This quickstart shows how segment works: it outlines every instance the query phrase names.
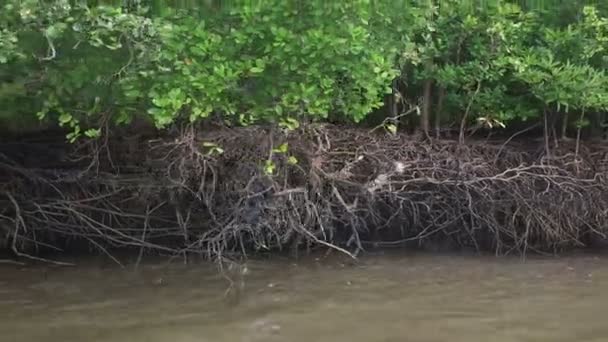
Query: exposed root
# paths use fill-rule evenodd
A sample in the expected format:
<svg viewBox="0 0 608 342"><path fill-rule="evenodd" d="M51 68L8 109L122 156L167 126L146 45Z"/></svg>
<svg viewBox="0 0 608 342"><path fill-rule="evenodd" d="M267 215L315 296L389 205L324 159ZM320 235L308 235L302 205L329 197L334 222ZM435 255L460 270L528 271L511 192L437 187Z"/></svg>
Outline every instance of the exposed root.
<svg viewBox="0 0 608 342"><path fill-rule="evenodd" d="M259 127L255 128L199 132L189 127L176 137L126 142L114 137L104 141L104 154L93 144L78 152L92 155L93 162L66 157L63 166L29 165L8 152L0 155L0 201L0 244L10 248L17 256L34 258L37 250L59 250L82 246L93 248L120 263L112 254L116 249L133 249L138 255L137 264L147 252L177 255L199 254L213 260L245 258L252 253L319 247L331 248L352 257L369 246L396 246L490 250L498 254L557 251L561 249L587 245L596 240L606 239L608 216L607 168L608 150L605 146L563 143L548 156L541 145L530 146L515 139L494 142L471 140L464 144L457 141L439 140L422 142L407 136L325 126L310 126L289 134ZM288 153L272 151L283 143L288 143ZM274 165L275 174L267 175L266 159Z"/></svg>

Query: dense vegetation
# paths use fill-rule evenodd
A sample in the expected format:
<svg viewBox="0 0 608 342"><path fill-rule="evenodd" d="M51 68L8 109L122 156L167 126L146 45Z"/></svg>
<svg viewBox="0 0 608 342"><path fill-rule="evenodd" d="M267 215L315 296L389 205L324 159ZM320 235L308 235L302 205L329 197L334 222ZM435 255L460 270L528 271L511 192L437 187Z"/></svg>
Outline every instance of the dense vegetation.
<svg viewBox="0 0 608 342"><path fill-rule="evenodd" d="M608 104L608 4L579 1L460 1L456 0L344 1L202 1L0 0L0 132L18 133L0 141L0 249L9 248L16 256L29 256L40 249L55 251L86 247L108 254L118 248L177 255L200 253L219 260L227 256L245 256L249 253L326 246L354 255L369 246L412 246L439 243L499 253L550 251L608 242L608 154L605 142L587 139L600 137ZM59 127L59 136L47 129L40 140L21 138L20 132ZM486 136L497 131L506 133L495 140ZM476 133L485 139L467 139Z"/></svg>
<svg viewBox="0 0 608 342"><path fill-rule="evenodd" d="M202 122L213 118L235 126L270 120L292 128L303 120L327 120L335 122L358 122L390 116L400 118L400 124L421 128L425 133L453 126L463 131L471 127L500 127L515 122L537 123L556 136L577 135L579 127L590 126L598 135L602 116L608 106L608 79L607 75L608 21L604 8L578 1L437 1L429 0L324 2L320 1L236 1L227 5L217 1L151 1L3 0L0 14L0 119L4 127L23 128L36 125L38 119L71 128L69 138L98 137L101 128L130 122L135 116L149 119L161 129L178 122ZM398 127L388 123L390 132Z"/></svg>

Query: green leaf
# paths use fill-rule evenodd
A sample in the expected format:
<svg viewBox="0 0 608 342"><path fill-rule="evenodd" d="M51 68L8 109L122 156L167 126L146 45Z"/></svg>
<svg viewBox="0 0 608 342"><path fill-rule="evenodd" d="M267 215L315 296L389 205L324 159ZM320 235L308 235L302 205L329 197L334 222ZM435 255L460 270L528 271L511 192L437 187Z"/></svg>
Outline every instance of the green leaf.
<svg viewBox="0 0 608 342"><path fill-rule="evenodd" d="M288 150L288 143L284 143L282 144L278 147L278 151L282 153L286 153Z"/></svg>
<svg viewBox="0 0 608 342"><path fill-rule="evenodd" d="M297 158L293 156L290 156L288 159L288 164L292 165L296 165L298 162Z"/></svg>
<svg viewBox="0 0 608 342"><path fill-rule="evenodd" d="M48 110L44 109L36 113L36 115L38 119L38 120L42 120L47 117L46 116L48 112Z"/></svg>
<svg viewBox="0 0 608 342"><path fill-rule="evenodd" d="M140 91L136 89L133 89L125 91L124 95L130 98L137 98L141 96L142 95Z"/></svg>
<svg viewBox="0 0 608 342"><path fill-rule="evenodd" d="M261 73L265 70L263 68L257 67L252 67L250 70L250 72L256 74Z"/></svg>
<svg viewBox="0 0 608 342"><path fill-rule="evenodd" d="M275 171L276 166L274 162L271 160L266 160L264 167L264 172L268 175L273 175Z"/></svg>
<svg viewBox="0 0 608 342"><path fill-rule="evenodd" d="M76 131L74 132L72 132L68 133L66 137L70 143L74 143L80 136L80 133Z"/></svg>
<svg viewBox="0 0 608 342"><path fill-rule="evenodd" d="M59 117L59 123L62 125L69 123L73 118L71 114L67 113L62 113Z"/></svg>
<svg viewBox="0 0 608 342"><path fill-rule="evenodd" d="M98 128L96 129L89 129L84 132L85 136L86 136L89 138L96 138L100 137L101 133L100 129Z"/></svg>
<svg viewBox="0 0 608 342"><path fill-rule="evenodd" d="M298 128L299 127L299 123L296 119L290 118L286 118L279 123L280 126L287 129L288 130L294 130Z"/></svg>

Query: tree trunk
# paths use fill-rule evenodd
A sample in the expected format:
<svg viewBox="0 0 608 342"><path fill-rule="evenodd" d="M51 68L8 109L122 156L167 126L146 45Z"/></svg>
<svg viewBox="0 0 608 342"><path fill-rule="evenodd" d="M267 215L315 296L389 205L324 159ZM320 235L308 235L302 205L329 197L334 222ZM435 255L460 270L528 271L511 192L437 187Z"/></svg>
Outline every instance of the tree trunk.
<svg viewBox="0 0 608 342"><path fill-rule="evenodd" d="M553 139L553 143L555 148L559 148L559 143L558 141L559 137L557 133L556 125L558 124L559 118L560 113L557 111L552 111L551 110L549 119L550 129L550 138Z"/></svg>
<svg viewBox="0 0 608 342"><path fill-rule="evenodd" d="M564 140L567 138L567 130L569 118L567 117L569 116L568 113L564 113L563 119L562 120L561 135L561 139Z"/></svg>
<svg viewBox="0 0 608 342"><path fill-rule="evenodd" d="M396 117L398 114L398 103L397 96L398 98L397 81L393 79L392 84L392 90L389 103L389 116L392 117Z"/></svg>
<svg viewBox="0 0 608 342"><path fill-rule="evenodd" d="M548 116L547 110L546 107L543 111L543 117L544 123L543 121L544 132L543 136L544 140L546 158L550 156L549 138L550 132L550 130Z"/></svg>
<svg viewBox="0 0 608 342"><path fill-rule="evenodd" d="M423 99L421 115L420 121L420 125L425 137L429 138L430 122L430 114L432 98L432 79L428 78L424 81L423 88ZM429 72L432 66L432 61L428 60L426 64L426 70Z"/></svg>
<svg viewBox="0 0 608 342"><path fill-rule="evenodd" d="M466 109L461 119L459 133L459 145L463 145L464 143L465 138L464 134L468 117L476 97L480 91L481 87L481 81L477 81L477 86L475 91L470 98Z"/></svg>
<svg viewBox="0 0 608 342"><path fill-rule="evenodd" d="M443 108L443 104L445 96L446 91L444 87L440 87L438 97L437 103L437 107L435 113L435 135L437 139L440 138L441 125L441 121Z"/></svg>
<svg viewBox="0 0 608 342"><path fill-rule="evenodd" d="M577 132L576 144L575 153L575 158L578 159L578 158L580 147L581 133L582 129L581 125L578 125ZM585 115L585 111L584 108L581 112L580 119L581 122L584 119Z"/></svg>

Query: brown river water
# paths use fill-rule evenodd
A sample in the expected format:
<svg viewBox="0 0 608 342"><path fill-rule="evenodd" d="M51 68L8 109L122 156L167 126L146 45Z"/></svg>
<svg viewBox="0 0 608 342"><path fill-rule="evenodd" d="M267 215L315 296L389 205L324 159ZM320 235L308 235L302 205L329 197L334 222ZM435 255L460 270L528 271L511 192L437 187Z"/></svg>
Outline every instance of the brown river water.
<svg viewBox="0 0 608 342"><path fill-rule="evenodd" d="M284 259L249 261L246 272L232 272L233 286L229 290L227 281L212 265L201 263L171 263L161 260L148 261L137 268L130 266L123 268L93 260L70 267L0 265L0 341L82 342L163 341L175 342L332 341L366 342L381 341L469 342L474 341L608 341L608 268L608 256L584 255L563 257L505 258L453 255L397 255L363 256L356 264L340 258L316 259L312 257L297 261Z"/></svg>

